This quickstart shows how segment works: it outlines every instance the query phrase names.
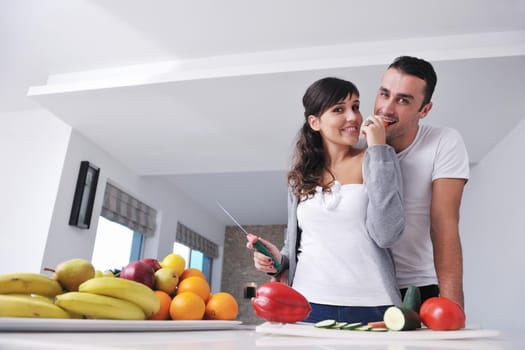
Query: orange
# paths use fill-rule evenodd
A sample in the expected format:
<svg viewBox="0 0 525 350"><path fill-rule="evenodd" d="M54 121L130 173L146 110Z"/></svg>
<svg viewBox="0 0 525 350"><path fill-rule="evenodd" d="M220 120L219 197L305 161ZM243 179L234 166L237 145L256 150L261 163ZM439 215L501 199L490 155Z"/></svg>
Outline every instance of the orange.
<svg viewBox="0 0 525 350"><path fill-rule="evenodd" d="M179 278L179 282L184 279L191 276L200 277L204 279L206 279L206 277L202 271L196 268L186 268L180 277Z"/></svg>
<svg viewBox="0 0 525 350"><path fill-rule="evenodd" d="M190 276L179 282L177 289L177 294L185 292L192 292L198 295L205 301L209 298L210 292L210 286L206 280L199 277L194 276Z"/></svg>
<svg viewBox="0 0 525 350"><path fill-rule="evenodd" d="M213 294L207 302L205 310L205 319L216 320L235 320L237 316L238 312L238 304L235 298L230 293L224 292L218 292L220 293Z"/></svg>
<svg viewBox="0 0 525 350"><path fill-rule="evenodd" d="M200 296L192 292L184 292L176 295L172 300L169 309L169 314L173 320L202 320L205 312L205 304Z"/></svg>
<svg viewBox="0 0 525 350"><path fill-rule="evenodd" d="M167 293L163 291L159 290L154 290L155 294L159 297L160 303L160 308L158 312L152 315L147 319L150 320L168 320L169 318L169 313L170 305L172 300L171 296Z"/></svg>
<svg viewBox="0 0 525 350"><path fill-rule="evenodd" d="M161 267L169 267L175 270L177 276L179 276L184 272L186 263L185 259L181 255L173 253L171 253L166 256L160 263Z"/></svg>

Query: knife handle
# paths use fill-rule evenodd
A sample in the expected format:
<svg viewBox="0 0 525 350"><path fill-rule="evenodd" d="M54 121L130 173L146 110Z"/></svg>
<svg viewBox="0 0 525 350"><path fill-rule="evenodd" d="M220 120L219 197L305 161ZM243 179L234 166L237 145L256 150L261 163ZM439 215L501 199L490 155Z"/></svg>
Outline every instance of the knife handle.
<svg viewBox="0 0 525 350"><path fill-rule="evenodd" d="M274 264L275 269L278 271L281 269L281 265L279 261L273 256L263 243L258 240L253 244L253 246L254 248L261 253L271 258Z"/></svg>

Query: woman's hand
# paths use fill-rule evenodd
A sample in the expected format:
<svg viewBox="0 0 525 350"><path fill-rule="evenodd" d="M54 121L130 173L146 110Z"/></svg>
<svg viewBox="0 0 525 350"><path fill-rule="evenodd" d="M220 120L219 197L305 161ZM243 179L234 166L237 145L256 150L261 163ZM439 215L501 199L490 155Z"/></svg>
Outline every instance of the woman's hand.
<svg viewBox="0 0 525 350"><path fill-rule="evenodd" d="M288 284L288 274L289 270L287 269L278 275L271 278L271 281L275 282L279 282L284 284Z"/></svg>
<svg viewBox="0 0 525 350"><path fill-rule="evenodd" d="M278 248L273 244L257 236L252 234L247 235L248 242L246 246L254 251L254 264L257 270L268 273L274 273L278 271L274 268L274 264L271 258L259 252L255 249L253 245L256 241L260 241L270 252L278 261L282 261L282 257Z"/></svg>
<svg viewBox="0 0 525 350"><path fill-rule="evenodd" d="M362 133L365 135L367 142L368 146L378 145L386 143L386 135L385 126L383 121L381 117L374 115L369 117L363 121L361 128Z"/></svg>

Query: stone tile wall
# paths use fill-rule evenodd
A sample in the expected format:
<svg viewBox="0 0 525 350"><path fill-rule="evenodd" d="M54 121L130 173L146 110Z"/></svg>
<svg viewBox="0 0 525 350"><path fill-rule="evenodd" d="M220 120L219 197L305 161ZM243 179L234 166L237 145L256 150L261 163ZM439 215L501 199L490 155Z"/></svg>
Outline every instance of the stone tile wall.
<svg viewBox="0 0 525 350"><path fill-rule="evenodd" d="M228 292L235 296L239 304L239 313L237 319L245 324L259 324L265 322L256 316L251 305L251 299L244 298L244 288L252 282L257 286L270 280L270 276L257 270L254 266L253 259L253 251L245 247L247 242L245 235L240 229L235 226L227 226L225 233L223 267L221 283L221 290ZM266 225L264 226L245 226L246 231L256 234L273 243L280 248L283 246L284 238L285 225Z"/></svg>

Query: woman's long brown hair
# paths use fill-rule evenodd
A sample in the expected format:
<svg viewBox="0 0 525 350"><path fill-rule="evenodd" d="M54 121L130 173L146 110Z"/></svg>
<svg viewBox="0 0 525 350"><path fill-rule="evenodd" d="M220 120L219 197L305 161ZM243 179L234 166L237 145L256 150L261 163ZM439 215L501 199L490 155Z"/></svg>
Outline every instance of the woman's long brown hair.
<svg viewBox="0 0 525 350"><path fill-rule="evenodd" d="M332 77L328 77L318 80L308 87L303 97L304 114L305 120L303 125L298 133L292 162L292 166L287 177L288 183L294 194L301 200L308 198L314 194L317 186L321 184L321 178L326 168L326 157L320 133L312 129L308 122L308 117L312 115L319 118L324 112L347 97L354 95L359 96L359 92L356 86L351 82L337 78Z"/></svg>

